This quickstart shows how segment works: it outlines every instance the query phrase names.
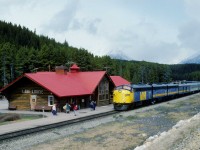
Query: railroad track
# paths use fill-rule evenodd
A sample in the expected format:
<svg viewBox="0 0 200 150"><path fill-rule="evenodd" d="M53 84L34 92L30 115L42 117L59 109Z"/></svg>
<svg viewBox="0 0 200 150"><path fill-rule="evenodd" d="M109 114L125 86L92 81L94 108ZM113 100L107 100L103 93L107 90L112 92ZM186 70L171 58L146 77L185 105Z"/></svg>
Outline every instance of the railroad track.
<svg viewBox="0 0 200 150"><path fill-rule="evenodd" d="M37 127L21 130L3 134L0 135L0 141L7 140L22 136L27 135L33 134L39 132L49 130L55 128L61 127L67 125L71 125L76 123L80 123L84 121L91 120L98 118L107 116L119 113L122 111L116 111L112 110L114 111L105 112L98 114L96 114L79 118L74 119L60 122L46 125L42 125ZM154 105L140 105L136 107L134 107L134 110L140 109L142 107L150 107ZM168 100L164 102L168 102L170 100ZM157 104L161 103L162 102L158 102ZM156 105L155 103L154 107Z"/></svg>
<svg viewBox="0 0 200 150"><path fill-rule="evenodd" d="M110 112L105 112L101 113L88 116L83 117L70 120L54 123L52 124L44 125L32 128L22 130L18 131L14 131L14 132L7 133L0 135L0 141L5 140L11 139L22 136L27 135L28 135L42 131L43 131L55 128L61 127L67 125L71 125L77 123L81 123L81 122L94 119L107 116L119 113L118 111L108 111Z"/></svg>

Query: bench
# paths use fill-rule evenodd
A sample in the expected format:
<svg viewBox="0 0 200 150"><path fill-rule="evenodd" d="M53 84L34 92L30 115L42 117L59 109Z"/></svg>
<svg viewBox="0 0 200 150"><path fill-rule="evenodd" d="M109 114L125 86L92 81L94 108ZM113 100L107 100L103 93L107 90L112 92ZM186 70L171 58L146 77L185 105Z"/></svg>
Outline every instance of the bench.
<svg viewBox="0 0 200 150"><path fill-rule="evenodd" d="M44 106L36 105L34 110L37 111L43 111L44 108L44 111L51 111L52 109L52 107L50 106Z"/></svg>
<svg viewBox="0 0 200 150"><path fill-rule="evenodd" d="M11 105L9 105L8 109L11 110L16 110L17 108L17 106Z"/></svg>

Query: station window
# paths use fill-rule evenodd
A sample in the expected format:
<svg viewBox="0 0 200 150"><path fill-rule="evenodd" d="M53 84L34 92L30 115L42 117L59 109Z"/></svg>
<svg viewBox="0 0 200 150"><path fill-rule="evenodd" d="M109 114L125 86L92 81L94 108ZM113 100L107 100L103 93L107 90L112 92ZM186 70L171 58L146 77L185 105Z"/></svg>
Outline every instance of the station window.
<svg viewBox="0 0 200 150"><path fill-rule="evenodd" d="M101 82L99 86L99 100L102 100L109 99L109 82L104 78Z"/></svg>
<svg viewBox="0 0 200 150"><path fill-rule="evenodd" d="M54 103L54 96L53 95L49 95L48 98L48 106L52 106Z"/></svg>

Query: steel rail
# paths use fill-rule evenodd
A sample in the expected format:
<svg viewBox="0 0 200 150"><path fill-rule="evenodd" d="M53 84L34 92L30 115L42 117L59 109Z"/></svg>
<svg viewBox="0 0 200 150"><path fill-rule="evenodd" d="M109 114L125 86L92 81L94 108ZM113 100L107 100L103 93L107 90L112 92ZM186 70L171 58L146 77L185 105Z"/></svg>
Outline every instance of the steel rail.
<svg viewBox="0 0 200 150"><path fill-rule="evenodd" d="M7 140L22 136L27 135L33 134L41 131L49 130L55 128L61 127L67 125L75 124L76 123L80 123L84 121L92 120L98 118L107 116L119 113L118 111L108 111L110 112L105 112L101 113L88 116L77 118L69 120L59 122L46 125L43 125L27 129L16 131L11 132L9 133L1 134L0 137L0 141Z"/></svg>

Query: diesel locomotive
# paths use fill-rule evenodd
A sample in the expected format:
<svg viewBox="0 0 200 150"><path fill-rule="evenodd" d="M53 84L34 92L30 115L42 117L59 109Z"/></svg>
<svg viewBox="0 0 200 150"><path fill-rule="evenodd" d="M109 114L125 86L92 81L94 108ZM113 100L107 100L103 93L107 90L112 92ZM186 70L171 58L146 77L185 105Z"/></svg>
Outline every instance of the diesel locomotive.
<svg viewBox="0 0 200 150"><path fill-rule="evenodd" d="M188 82L176 84L173 83L169 84L154 84L150 85L142 84L135 84L121 85L116 87L113 92L113 101L114 109L117 110L127 110L133 108L134 105L140 104L140 105L145 102L148 103L154 103L157 101L162 101L171 98L182 96L200 91L200 82L196 82L192 81Z"/></svg>

